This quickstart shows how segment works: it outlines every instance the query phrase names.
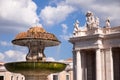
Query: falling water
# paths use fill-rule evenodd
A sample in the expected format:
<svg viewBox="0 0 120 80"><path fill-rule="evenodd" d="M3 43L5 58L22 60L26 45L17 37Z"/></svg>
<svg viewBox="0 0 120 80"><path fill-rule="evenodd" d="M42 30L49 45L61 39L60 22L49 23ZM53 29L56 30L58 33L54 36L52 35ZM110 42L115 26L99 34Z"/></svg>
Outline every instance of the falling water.
<svg viewBox="0 0 120 80"><path fill-rule="evenodd" d="M58 59L60 59L60 54L61 44L55 47L57 48L56 51L56 56L54 56Z"/></svg>
<svg viewBox="0 0 120 80"><path fill-rule="evenodd" d="M33 75L33 79L35 80L35 75ZM34 66L34 70L35 68L35 61L33 65L34 65L33 68Z"/></svg>

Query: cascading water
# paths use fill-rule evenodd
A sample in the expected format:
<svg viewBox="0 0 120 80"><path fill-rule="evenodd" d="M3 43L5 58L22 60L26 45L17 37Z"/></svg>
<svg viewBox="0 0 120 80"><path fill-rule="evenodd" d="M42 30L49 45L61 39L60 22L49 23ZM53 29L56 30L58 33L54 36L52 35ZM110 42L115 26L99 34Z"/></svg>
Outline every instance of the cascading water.
<svg viewBox="0 0 120 80"><path fill-rule="evenodd" d="M61 45L58 45L56 51L56 58L59 59L60 53Z"/></svg>

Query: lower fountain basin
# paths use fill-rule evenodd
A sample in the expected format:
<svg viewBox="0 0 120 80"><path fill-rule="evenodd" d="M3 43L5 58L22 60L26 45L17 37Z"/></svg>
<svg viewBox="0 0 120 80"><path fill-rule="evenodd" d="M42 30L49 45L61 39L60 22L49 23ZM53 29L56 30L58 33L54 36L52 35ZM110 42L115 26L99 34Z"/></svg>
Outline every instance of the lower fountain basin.
<svg viewBox="0 0 120 80"><path fill-rule="evenodd" d="M13 62L9 63L6 63L5 66L8 71L16 73L20 73L24 75L47 75L52 73L56 73L62 71L66 68L66 64L58 62Z"/></svg>

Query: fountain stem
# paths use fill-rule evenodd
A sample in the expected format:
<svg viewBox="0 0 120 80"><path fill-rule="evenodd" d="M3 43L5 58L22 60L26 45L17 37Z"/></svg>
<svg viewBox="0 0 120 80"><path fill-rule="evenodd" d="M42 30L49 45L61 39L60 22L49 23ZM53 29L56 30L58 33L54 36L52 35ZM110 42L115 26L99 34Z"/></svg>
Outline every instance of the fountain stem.
<svg viewBox="0 0 120 80"><path fill-rule="evenodd" d="M30 42L28 45L29 52L26 57L26 60L29 61L45 61L46 59L46 55L45 57L44 50L45 48L43 42L41 45L41 42L36 42L38 43L34 42Z"/></svg>

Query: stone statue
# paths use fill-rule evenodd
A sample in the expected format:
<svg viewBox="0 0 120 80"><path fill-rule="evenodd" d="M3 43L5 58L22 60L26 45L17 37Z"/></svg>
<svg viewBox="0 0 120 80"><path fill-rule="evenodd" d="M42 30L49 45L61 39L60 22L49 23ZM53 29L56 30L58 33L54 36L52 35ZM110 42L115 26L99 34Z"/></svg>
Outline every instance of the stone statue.
<svg viewBox="0 0 120 80"><path fill-rule="evenodd" d="M96 27L99 27L99 18L97 16L95 20Z"/></svg>
<svg viewBox="0 0 120 80"><path fill-rule="evenodd" d="M93 13L90 11L88 11L86 15L86 25L88 29L92 29L94 27L98 27L99 25L99 18L97 17L95 18Z"/></svg>
<svg viewBox="0 0 120 80"><path fill-rule="evenodd" d="M74 29L73 34L76 35L74 34L78 33L79 29L79 21L77 19L74 25Z"/></svg>
<svg viewBox="0 0 120 80"><path fill-rule="evenodd" d="M108 17L106 20L106 26L104 27L110 27L110 19Z"/></svg>
<svg viewBox="0 0 120 80"><path fill-rule="evenodd" d="M92 27L92 25L91 25L94 21L94 17L92 12L90 11L88 11L86 15L86 22L87 20L86 24L88 29L91 29Z"/></svg>

